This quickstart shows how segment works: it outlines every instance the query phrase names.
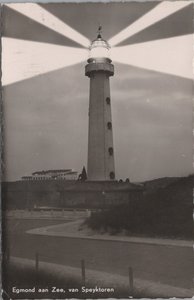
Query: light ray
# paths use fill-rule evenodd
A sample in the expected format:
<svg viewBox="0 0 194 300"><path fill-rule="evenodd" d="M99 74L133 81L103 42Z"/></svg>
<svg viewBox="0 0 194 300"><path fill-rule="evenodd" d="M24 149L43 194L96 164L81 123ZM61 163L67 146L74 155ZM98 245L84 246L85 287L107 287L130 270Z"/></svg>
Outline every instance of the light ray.
<svg viewBox="0 0 194 300"><path fill-rule="evenodd" d="M9 4L5 4L7 6L35 21L51 29L74 41L85 47L87 47L90 45L90 41L84 36L74 29L66 24L58 18L37 4L35 3L24 3L26 4L20 3L14 3Z"/></svg>
<svg viewBox="0 0 194 300"><path fill-rule="evenodd" d="M183 8L191 4L191 2L189 1L164 1L151 10L136 21L120 32L113 37L108 41L111 46L115 46L116 45L137 33L155 23L161 20Z"/></svg>
<svg viewBox="0 0 194 300"><path fill-rule="evenodd" d="M133 45L112 48L111 53L111 57L113 61L151 70L166 73L191 79L193 79L193 61L192 63L193 55L193 34L183 36L170 38L148 42L140 43Z"/></svg>
<svg viewBox="0 0 194 300"><path fill-rule="evenodd" d="M26 79L42 74L52 71L79 63L87 59L88 55L88 51L85 49L69 47L62 46L42 43L29 41L21 40L10 38L2 38L2 84L5 85L10 84Z"/></svg>

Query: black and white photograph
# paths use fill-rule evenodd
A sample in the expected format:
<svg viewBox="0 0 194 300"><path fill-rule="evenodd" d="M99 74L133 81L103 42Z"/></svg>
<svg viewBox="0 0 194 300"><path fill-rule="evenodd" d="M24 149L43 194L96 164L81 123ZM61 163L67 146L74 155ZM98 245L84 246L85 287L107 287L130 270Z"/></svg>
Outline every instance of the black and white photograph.
<svg viewBox="0 0 194 300"><path fill-rule="evenodd" d="M194 141L193 116L194 79L193 70L193 15L194 9L192 1L117 1L73 2L51 2L1 3L1 137L2 152L1 157L2 172L1 187L2 231L2 299L91 299L192 298L194 294L193 231L193 195L194 181L193 158Z"/></svg>

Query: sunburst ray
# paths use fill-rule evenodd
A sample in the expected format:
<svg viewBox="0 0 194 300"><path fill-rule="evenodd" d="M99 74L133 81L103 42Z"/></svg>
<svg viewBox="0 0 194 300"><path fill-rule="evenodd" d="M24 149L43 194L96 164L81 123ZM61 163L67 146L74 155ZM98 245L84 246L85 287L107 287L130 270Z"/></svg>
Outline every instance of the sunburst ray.
<svg viewBox="0 0 194 300"><path fill-rule="evenodd" d="M164 1L151 10L143 16L117 34L108 41L111 46L115 46L117 45L128 38L141 31L153 24L161 20L178 11L191 4L191 2L189 1L175 1L177 2L169 1Z"/></svg>
<svg viewBox="0 0 194 300"><path fill-rule="evenodd" d="M112 48L111 52L111 56L113 61L146 69L169 74L183 77L193 79L193 68L192 64L193 52L193 35L189 34L184 36L176 37L153 41L131 45L119 47Z"/></svg>
<svg viewBox="0 0 194 300"><path fill-rule="evenodd" d="M90 43L89 39L84 36L62 21L46 10L42 7L35 3L10 3L12 4L7 4L5 5L37 22L49 28L78 43L84 47L88 47Z"/></svg>
<svg viewBox="0 0 194 300"><path fill-rule="evenodd" d="M87 49L68 47L43 43L22 40L10 38L2 38L2 84L7 85L36 76L42 74L52 71L79 63L87 59L88 53Z"/></svg>

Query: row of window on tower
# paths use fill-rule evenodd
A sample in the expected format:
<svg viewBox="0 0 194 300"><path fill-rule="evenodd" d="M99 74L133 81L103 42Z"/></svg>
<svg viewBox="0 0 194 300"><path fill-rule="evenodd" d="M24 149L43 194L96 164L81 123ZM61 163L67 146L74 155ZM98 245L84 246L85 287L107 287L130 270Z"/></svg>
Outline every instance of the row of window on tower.
<svg viewBox="0 0 194 300"><path fill-rule="evenodd" d="M113 147L109 147L108 150L110 156L114 155L113 154Z"/></svg>
<svg viewBox="0 0 194 300"><path fill-rule="evenodd" d="M112 123L110 122L107 123L107 127L110 131L112 128ZM108 96L106 99L106 102L109 106L110 104L110 99Z"/></svg>
<svg viewBox="0 0 194 300"><path fill-rule="evenodd" d="M115 179L115 174L112 170L109 174L111 180ZM113 147L109 147L108 150L110 156L113 156Z"/></svg>
<svg viewBox="0 0 194 300"><path fill-rule="evenodd" d="M112 123L110 122L107 123L107 128L110 130L112 130Z"/></svg>
<svg viewBox="0 0 194 300"><path fill-rule="evenodd" d="M106 99L106 102L109 106L110 104L110 98L108 96Z"/></svg>
<svg viewBox="0 0 194 300"><path fill-rule="evenodd" d="M115 178L115 174L112 170L109 174L111 180L114 180ZM108 150L109 155L112 156L113 156L113 147L109 147ZM111 122L107 122L107 129L112 130L112 124ZM106 101L107 105L110 105L110 98L108 97L107 96Z"/></svg>
<svg viewBox="0 0 194 300"><path fill-rule="evenodd" d="M111 177L109 178L113 180L114 178L115 180L115 174L112 170L109 175Z"/></svg>

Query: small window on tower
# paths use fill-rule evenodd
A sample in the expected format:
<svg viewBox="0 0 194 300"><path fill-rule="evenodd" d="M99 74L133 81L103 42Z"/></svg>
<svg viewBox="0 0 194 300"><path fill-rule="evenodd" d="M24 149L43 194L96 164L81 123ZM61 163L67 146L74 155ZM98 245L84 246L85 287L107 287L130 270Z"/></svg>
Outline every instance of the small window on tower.
<svg viewBox="0 0 194 300"><path fill-rule="evenodd" d="M114 172L110 172L109 176L110 174L110 179L115 179L115 173Z"/></svg>
<svg viewBox="0 0 194 300"><path fill-rule="evenodd" d="M112 128L112 123L110 122L107 123L107 127L110 131Z"/></svg>
<svg viewBox="0 0 194 300"><path fill-rule="evenodd" d="M109 106L110 104L110 98L108 96L106 99L106 102Z"/></svg>
<svg viewBox="0 0 194 300"><path fill-rule="evenodd" d="M113 153L113 148L111 147L109 147L108 152L109 150L109 155L111 155L112 157Z"/></svg>

